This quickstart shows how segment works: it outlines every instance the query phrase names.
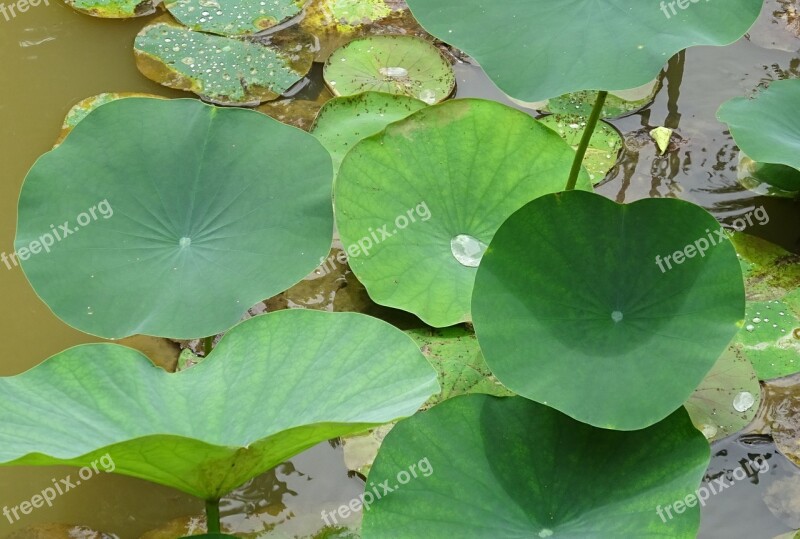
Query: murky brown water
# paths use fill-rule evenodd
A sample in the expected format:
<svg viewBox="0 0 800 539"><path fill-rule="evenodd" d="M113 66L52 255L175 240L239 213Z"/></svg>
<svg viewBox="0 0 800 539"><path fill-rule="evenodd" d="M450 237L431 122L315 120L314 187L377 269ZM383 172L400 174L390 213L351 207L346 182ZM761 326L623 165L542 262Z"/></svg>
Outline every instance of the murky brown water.
<svg viewBox="0 0 800 539"><path fill-rule="evenodd" d="M609 180L597 191L621 202L656 196L675 196L698 203L726 222L763 203L770 217L770 224L747 231L800 252L800 209L797 202L753 196L736 185L736 154L731 140L714 116L719 105L729 98L749 93L760 81L800 76L800 40L787 33L772 13L789 0L768 0L764 16L753 32L753 42L744 40L726 49L703 47L678 56L669 63L662 89L651 108L613 123L626 135L630 148ZM52 146L68 108L85 97L108 91L144 92L168 96L187 96L155 84L139 74L133 61L132 42L145 20L122 21L98 20L78 14L54 0L5 21L0 15L0 250L12 253L18 192L25 174L36 158ZM360 491L359 480L347 476L340 449L324 443L273 472L260 477L225 505L240 529L259 530L280 522L279 529L291 536L320 528L319 509L347 502ZM176 491L122 476L102 475L57 499L54 509L41 508L14 525L0 516L0 538L32 524L50 522L82 524L133 539L174 519L201 514L201 503ZM4 350L0 376L17 374L68 347L92 340L57 320L36 297L18 268L8 270L0 263L0 288L3 305L0 314ZM766 509L755 489L741 485L713 499L705 511L701 537L769 537L790 529ZM0 468L0 506L19 504L52 482L75 472L71 468ZM474 65L458 65L459 97L480 96L508 102ZM338 277L320 292L311 281L298 298L273 300L307 306L332 306L344 277ZM666 156L657 156L655 146L643 135L658 124L674 128L684 141ZM753 452L735 440L715 444L714 452L730 451L714 459L712 470L721 469L736 455ZM356 309L373 314L386 315L356 291L346 304L337 304L336 309ZM327 97L318 81L312 81L299 95L311 107ZM797 482L800 474L776 454L773 476ZM175 350L149 342L141 343L156 360L169 361ZM739 535L739 523L752 527L754 534ZM758 45L777 43L785 50L765 49ZM350 293L357 286L350 276ZM775 453L771 446L761 452Z"/></svg>

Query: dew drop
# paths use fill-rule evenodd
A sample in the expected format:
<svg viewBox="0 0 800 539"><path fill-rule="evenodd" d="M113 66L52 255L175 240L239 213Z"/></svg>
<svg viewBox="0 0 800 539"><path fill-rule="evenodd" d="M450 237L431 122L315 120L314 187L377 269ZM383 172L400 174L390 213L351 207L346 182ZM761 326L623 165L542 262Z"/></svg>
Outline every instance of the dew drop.
<svg viewBox="0 0 800 539"><path fill-rule="evenodd" d="M401 67L382 67L378 70L380 74L386 77L394 78L407 77L408 75L408 69Z"/></svg>
<svg viewBox="0 0 800 539"><path fill-rule="evenodd" d="M734 409L738 412L745 412L754 406L755 400L754 396L750 392L744 391L737 394L733 401L733 405Z"/></svg>
<svg viewBox="0 0 800 539"><path fill-rule="evenodd" d="M617 323L623 320L623 313L620 311L616 311L616 310L611 313L611 317L614 322Z"/></svg>
<svg viewBox="0 0 800 539"><path fill-rule="evenodd" d="M761 321L761 319L757 317L755 317L754 319L753 317L753 322L756 323L760 323Z"/></svg>
<svg viewBox="0 0 800 539"><path fill-rule="evenodd" d="M538 533L539 538L545 538L550 537L553 535L553 531L549 529L545 528Z"/></svg>
<svg viewBox="0 0 800 539"><path fill-rule="evenodd" d="M419 97L420 100L430 105L435 104L437 100L436 91L429 89L427 89L420 92Z"/></svg>
<svg viewBox="0 0 800 539"><path fill-rule="evenodd" d="M183 237L179 240L179 244L181 248L185 248L190 246L192 242L190 237Z"/></svg>
<svg viewBox="0 0 800 539"><path fill-rule="evenodd" d="M717 434L718 430L716 425L705 424L701 426L701 431L706 438L707 439L711 439Z"/></svg>
<svg viewBox="0 0 800 539"><path fill-rule="evenodd" d="M488 246L472 236L464 234L460 234L451 239L451 250L453 255L459 263L467 267L478 267L483 256Z"/></svg>
<svg viewBox="0 0 800 539"><path fill-rule="evenodd" d="M754 325L750 324L749 324L744 328L749 332L750 332L754 331L755 327Z"/></svg>

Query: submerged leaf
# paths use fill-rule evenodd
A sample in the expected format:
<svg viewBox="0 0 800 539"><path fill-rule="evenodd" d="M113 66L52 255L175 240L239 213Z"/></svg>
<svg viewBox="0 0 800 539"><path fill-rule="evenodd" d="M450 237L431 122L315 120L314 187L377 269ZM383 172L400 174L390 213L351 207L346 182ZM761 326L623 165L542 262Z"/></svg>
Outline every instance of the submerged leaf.
<svg viewBox="0 0 800 539"><path fill-rule="evenodd" d="M311 66L312 58L310 54L298 56L258 42L242 40L196 32L170 23L156 22L144 28L137 36L135 42L135 52L138 69L147 77L167 87L194 92L209 101L222 104L255 104L277 98L305 76Z"/></svg>
<svg viewBox="0 0 800 539"><path fill-rule="evenodd" d="M622 206L594 193L574 191L541 196L512 215L498 230L477 273L473 298L474 325L485 359L495 376L510 390L597 427L624 430L640 429L655 424L681 406L711 369L738 330L744 311L744 293L741 271L733 247L727 240L711 245L705 231L719 226L715 218L698 206L675 199L646 199Z"/></svg>
<svg viewBox="0 0 800 539"><path fill-rule="evenodd" d="M234 325L250 306L293 285L315 268L329 251L333 227L330 195L332 174L330 157L315 137L254 111L210 106L195 100L168 100L129 98L102 105L78 124L61 146L41 157L30 171L21 190L16 249L26 255L20 264L36 292L61 319L84 332L113 339L138 334L187 339L216 335ZM53 223L66 223L67 232Z"/></svg>
<svg viewBox="0 0 800 539"><path fill-rule="evenodd" d="M455 77L451 66L438 49L426 40L410 36L373 36L352 41L334 52L326 63L324 74L326 82L334 93L340 96L352 95L367 91L374 91L406 96L418 99L428 104L435 104L448 98L455 88Z"/></svg>
<svg viewBox="0 0 800 539"><path fill-rule="evenodd" d="M627 90L609 92L604 103L601 113L601 118L615 118L631 114L643 108L651 103L662 86L657 78L639 87ZM584 90L559 96L546 101L541 110L557 114L575 114L589 118L598 96L598 91Z"/></svg>
<svg viewBox="0 0 800 539"><path fill-rule="evenodd" d="M519 397L497 398L478 394L454 398L398 424L387 436L369 476L369 485L388 485L392 492L374 500L364 514L363 539L392 539L402 537L453 537L472 539L496 537L543 538L551 537L644 538L696 538L701 514L696 501L677 518L667 519L663 508L694 495L709 461L709 446L682 409L652 427L632 432L618 432L588 427L550 408ZM615 486L608 488L611 476Z"/></svg>
<svg viewBox="0 0 800 539"><path fill-rule="evenodd" d="M599 121L591 138L583 160L583 165L589 173L592 183L596 184L602 182L608 173L616 164L620 153L624 145L623 138L613 125ZM585 117L572 114L552 114L539 119L539 121L559 134L570 146L577 149L583 135L587 122Z"/></svg>
<svg viewBox="0 0 800 539"><path fill-rule="evenodd" d="M539 196L564 189L575 153L558 135L524 113L495 102L473 99L458 99L422 109L407 118L389 125L383 132L359 142L345 157L335 183L335 209L341 238L348 250L350 267L377 303L403 309L418 315L428 324L439 328L470 320L470 296L482 250L506 218L527 202ZM591 189L587 174L580 176L579 188Z"/></svg>
<svg viewBox="0 0 800 539"><path fill-rule="evenodd" d="M0 462L7 465L87 465L107 454L116 472L170 486L204 499L215 499L321 441L356 432L413 414L438 388L435 373L411 339L385 322L360 314L286 310L249 319L229 331L207 359L192 368L172 374L155 367L139 352L113 344L84 345L64 351L24 374L0 379Z"/></svg>

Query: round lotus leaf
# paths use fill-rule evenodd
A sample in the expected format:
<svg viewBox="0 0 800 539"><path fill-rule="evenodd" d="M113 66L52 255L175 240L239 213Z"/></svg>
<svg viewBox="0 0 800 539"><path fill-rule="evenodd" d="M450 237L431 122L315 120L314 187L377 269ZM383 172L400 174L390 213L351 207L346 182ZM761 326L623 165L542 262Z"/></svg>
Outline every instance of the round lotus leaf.
<svg viewBox="0 0 800 539"><path fill-rule="evenodd" d="M238 36L261 32L301 13L305 0L165 0L164 6L179 22L193 30L226 36Z"/></svg>
<svg viewBox="0 0 800 539"><path fill-rule="evenodd" d="M367 91L375 91L412 97L429 104L435 104L449 97L455 88L455 75L450 64L436 47L426 40L411 36L374 36L355 40L336 50L325 64L324 79L336 96L351 95Z"/></svg>
<svg viewBox="0 0 800 539"><path fill-rule="evenodd" d="M739 348L735 345L728 348L717 361L712 369L692 395L685 405L695 426L711 441L721 439L740 431L755 418L761 401L761 389L758 378L752 365Z"/></svg>
<svg viewBox="0 0 800 539"><path fill-rule="evenodd" d="M160 2L160 0L65 0L65 3L77 11L94 17L118 19L147 16L156 12L156 7Z"/></svg>
<svg viewBox="0 0 800 539"><path fill-rule="evenodd" d="M288 50L256 42L236 39L197 32L169 23L157 22L144 27L136 37L134 48L138 68L147 77L165 86L176 89L190 91L209 101L221 104L255 104L277 98L305 76L311 68L312 53L284 52ZM305 47L301 44L297 44L301 51Z"/></svg>
<svg viewBox="0 0 800 539"><path fill-rule="evenodd" d="M401 95L395 95L376 92L367 92L350 96L334 98L326 103L319 112L311 132L328 150L331 154L336 172L338 170L345 155L359 141L381 131L389 124L406 117L427 105L419 100Z"/></svg>
<svg viewBox="0 0 800 539"><path fill-rule="evenodd" d="M428 537L491 538L669 538L695 539L700 523L700 508L696 501L681 514L668 518L665 508L692 495L699 486L709 460L709 446L682 409L652 427L630 433L598 429L582 424L548 407L518 397L500 398L481 395L460 396L399 423L387 436L369 476L366 493L377 491L380 495L364 513L363 539ZM382 485L393 490L386 495Z"/></svg>
<svg viewBox="0 0 800 539"><path fill-rule="evenodd" d="M412 13L428 32L473 57L498 87L511 96L524 101L539 101L579 90L616 90L638 87L655 78L672 55L688 47L698 45L728 45L743 36L759 15L763 0L730 0L711 2L686 2L688 9L681 9L671 2L645 2L638 0L574 0L567 5L549 0L493 0L407 0Z"/></svg>
<svg viewBox="0 0 800 539"><path fill-rule="evenodd" d="M608 173L616 164L621 151L624 146L623 138L614 126L606 122L600 121L596 126L583 160L583 165L589 174L593 185L602 182ZM552 114L539 119L539 121L556 132L571 146L576 150L579 145L585 129L587 121L586 117L570 114Z"/></svg>
<svg viewBox="0 0 800 539"><path fill-rule="evenodd" d="M622 206L593 193L574 191L540 197L513 214L497 232L478 270L473 298L473 316L476 333L488 365L496 377L513 392L555 408L576 419L598 427L625 430L641 429L660 421L684 403L714 365L740 327L744 311L744 292L741 269L730 241L709 231L720 228L716 220L699 206L673 199L648 199Z"/></svg>
<svg viewBox="0 0 800 539"><path fill-rule="evenodd" d="M336 219L352 270L377 303L413 312L431 326L444 327L470 320L470 303L475 274L483 250L505 219L531 199L564 189L575 153L557 134L522 112L492 101L466 99L449 101L420 110L357 144L345 157L335 183ZM591 189L587 173L582 173L578 188Z"/></svg>
<svg viewBox="0 0 800 539"><path fill-rule="evenodd" d="M197 101L130 98L104 104L82 120L60 146L39 158L29 173L21 190L16 247L24 272L39 296L64 321L82 331L109 339L141 334L186 339L218 334L235 324L250 306L293 285L314 269L329 251L333 225L330 198L332 172L329 154L313 136L250 110L217 108Z"/></svg>
<svg viewBox="0 0 800 539"><path fill-rule="evenodd" d="M106 453L113 460L115 472L166 485L204 499L215 499L321 441L365 430L413 414L438 388L435 372L409 337L388 324L362 314L287 310L248 319L228 332L206 360L186 370L171 374L155 366L140 352L114 344L83 345L66 350L25 373L0 380L0 463L7 465L67 465L86 466Z"/></svg>
<svg viewBox="0 0 800 539"><path fill-rule="evenodd" d="M769 87L759 92L752 98L735 98L723 104L717 114L719 120L728 124L731 134L739 148L756 162L777 165L784 165L800 171L800 94L800 79L773 81ZM774 185L784 190L800 192L800 175L790 176L790 181Z"/></svg>

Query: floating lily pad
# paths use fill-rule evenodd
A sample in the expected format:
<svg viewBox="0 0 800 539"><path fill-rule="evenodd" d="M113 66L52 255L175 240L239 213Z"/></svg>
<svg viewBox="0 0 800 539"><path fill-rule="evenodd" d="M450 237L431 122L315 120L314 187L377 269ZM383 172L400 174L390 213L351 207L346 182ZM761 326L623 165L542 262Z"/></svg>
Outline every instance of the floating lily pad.
<svg viewBox="0 0 800 539"><path fill-rule="evenodd" d="M288 310L248 319L228 332L207 359L190 369L172 374L155 367L139 352L113 344L84 345L62 352L22 375L0 379L0 462L9 465L87 465L107 453L113 460L116 472L166 485L204 499L217 499L251 478L324 440L356 432L412 414L438 389L435 373L409 337L382 321L355 313L325 313L316 311Z"/></svg>
<svg viewBox="0 0 800 539"><path fill-rule="evenodd" d="M334 98L324 105L317 116L312 132L328 150L331 154L336 172L338 170L345 155L359 141L383 130L388 124L403 119L427 105L419 100L405 96L373 92L367 92L351 96Z"/></svg>
<svg viewBox="0 0 800 539"><path fill-rule="evenodd" d="M325 81L334 93L340 96L357 94L368 90L413 97L429 104L435 104L449 97L455 87L455 77L451 66L438 49L426 40L410 36L375 36L352 41L334 52L326 63L324 73Z"/></svg>
<svg viewBox="0 0 800 539"><path fill-rule="evenodd" d="M256 33L270 28L301 13L305 0L164 0L164 6L179 22L193 30L226 36L238 36Z"/></svg>
<svg viewBox="0 0 800 539"><path fill-rule="evenodd" d="M251 110L217 108L197 101L129 98L102 105L78 124L61 146L41 157L30 171L21 190L16 248L29 251L21 266L36 292L62 320L82 331L111 339L140 334L186 339L218 334L235 324L250 306L293 285L314 269L329 251L332 231L331 164L327 151L310 135ZM48 235L49 252L42 249L43 235Z"/></svg>
<svg viewBox="0 0 800 539"><path fill-rule="evenodd" d="M556 537L696 538L700 520L700 509L696 502L677 518L662 520L656 511L691 496L699 486L709 460L709 446L682 409L648 429L631 432L608 431L581 424L552 409L519 397L499 398L476 394L454 398L398 424L385 440L368 480L370 485L388 485L392 492L374 501L364 515L363 539L396 538L400 529L404 537L452 537L482 539L490 537ZM613 477L614 487L609 489L609 477Z"/></svg>
<svg viewBox="0 0 800 539"><path fill-rule="evenodd" d="M761 390L758 378L751 363L736 346L731 346L721 356L685 405L695 426L704 434L709 441L713 441L724 438L741 430L753 420L759 408L761 400Z"/></svg>
<svg viewBox="0 0 800 539"><path fill-rule="evenodd" d="M767 164L755 162L740 151L737 169L737 181L745 188L757 194L762 195L786 198L794 198L798 196L798 190L795 186L800 185L800 171L784 165ZM785 190L778 186L785 186Z"/></svg>
<svg viewBox="0 0 800 539"><path fill-rule="evenodd" d="M593 193L574 191L540 197L513 214L497 232L478 269L473 298L474 327L487 363L498 380L515 393L555 408L576 419L598 427L625 430L641 429L662 420L685 402L707 374L738 330L745 309L741 270L732 245L726 240L712 247L708 240L702 258L694 242L719 225L711 215L696 205L673 199L646 199L622 206ZM691 251L691 257L674 255Z"/></svg>
<svg viewBox="0 0 800 539"><path fill-rule="evenodd" d="M787 166L800 171L800 109L797 105L800 101L800 79L773 81L768 88L761 91L752 98L735 98L723 104L717 114L719 120L728 124L733 138L742 151L753 160L759 163ZM787 191L800 191L800 173L795 175L765 175L759 178L763 181L770 180L778 188Z"/></svg>
<svg viewBox="0 0 800 539"><path fill-rule="evenodd" d="M65 0L66 4L78 11L85 14L96 17L117 19L147 16L155 13L158 6L162 0Z"/></svg>
<svg viewBox="0 0 800 539"><path fill-rule="evenodd" d="M601 112L601 118L615 118L631 114L649 105L653 100L661 87L659 80L655 79L638 88L608 93ZM559 96L548 100L540 109L544 111L559 114L574 114L589 117L597 99L598 92L587 90Z"/></svg>
<svg viewBox="0 0 800 539"><path fill-rule="evenodd" d="M424 407L428 408L434 406L445 400L464 394L478 393L499 396L513 396L514 394L501 385L491 373L481 353L477 339L473 333L459 327L440 329L417 329L406 332L419 344L423 353L437 371L442 392L430 399Z"/></svg>
<svg viewBox="0 0 800 539"><path fill-rule="evenodd" d="M583 164L590 176L592 183L596 184L604 180L609 171L613 168L617 161L624 144L623 138L613 125L600 121L597 125L591 139L583 160ZM586 124L586 118L576 115L571 115L552 114L539 119L539 121L556 132L571 146L576 150L581 140Z"/></svg>
<svg viewBox="0 0 800 539"><path fill-rule="evenodd" d="M147 26L136 36L135 47L137 67L147 77L167 87L194 92L209 101L221 104L255 104L277 98L305 76L311 68L312 55L295 52L285 52L262 43L200 33L173 24L158 22ZM299 44L295 48L303 49L303 45Z"/></svg>
<svg viewBox="0 0 800 539"><path fill-rule="evenodd" d="M759 15L763 0L727 0L723 2L693 2L688 9L672 12L668 1L663 4L625 0L574 0L568 5L550 0L493 0L407 0L412 12L428 32L473 57L502 91L523 101L537 101L581 90L612 90L638 87L655 78L667 60L680 50L697 45L728 45L743 36Z"/></svg>
<svg viewBox="0 0 800 539"><path fill-rule="evenodd" d="M164 99L163 97L151 94L137 93L103 93L82 100L72 107L66 116L62 126L62 130L55 144L56 147L61 143L77 124L87 116L92 111L103 104L120 99L131 97L142 97L158 99Z"/></svg>
<svg viewBox="0 0 800 539"><path fill-rule="evenodd" d="M386 17L392 13L392 8L383 0L314 0L308 6L307 13L301 24L304 28L313 33L328 33L333 32L346 35L351 34L363 25L372 23Z"/></svg>
<svg viewBox="0 0 800 539"><path fill-rule="evenodd" d="M737 250L745 277L745 286L748 300L745 321L735 340L744 354L753 364L760 379L764 380L781 377L800 371L800 257L762 239L737 232L731 238Z"/></svg>
<svg viewBox="0 0 800 539"><path fill-rule="evenodd" d="M800 372L800 317L785 302L777 300L762 302L747 302L747 309L743 329L737 334L735 342L740 345L744 354L753 364L760 379L766 380Z"/></svg>
<svg viewBox="0 0 800 539"><path fill-rule="evenodd" d="M470 298L481 251L505 219L527 202L541 195L563 190L575 153L558 135L524 113L495 102L472 99L450 101L422 109L407 118L389 125L384 132L361 141L345 157L335 183L336 216L342 240L348 250L350 267L377 303L410 311L434 327L450 326L470 319ZM579 185L581 189L591 189L587 173L582 173Z"/></svg>

